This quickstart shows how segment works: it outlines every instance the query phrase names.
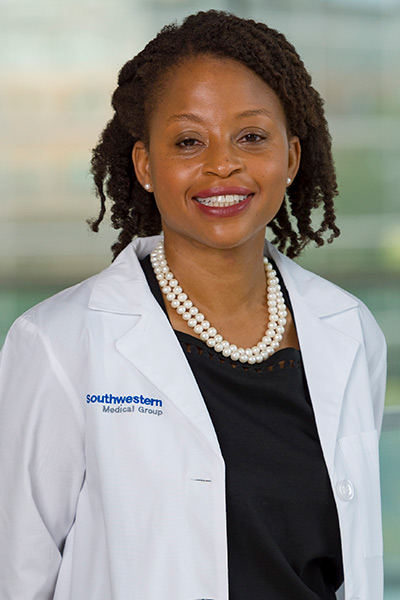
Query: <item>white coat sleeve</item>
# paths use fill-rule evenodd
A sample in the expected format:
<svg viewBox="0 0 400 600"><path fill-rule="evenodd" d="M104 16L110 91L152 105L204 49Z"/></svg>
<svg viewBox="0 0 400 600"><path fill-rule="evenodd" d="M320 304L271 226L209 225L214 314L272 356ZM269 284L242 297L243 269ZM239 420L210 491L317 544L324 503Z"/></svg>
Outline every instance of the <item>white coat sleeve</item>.
<svg viewBox="0 0 400 600"><path fill-rule="evenodd" d="M377 365L376 365L371 374L371 388L374 405L374 413L376 428L380 434L381 430L384 410L386 386L387 369L386 346L385 342L382 346L382 354Z"/></svg>
<svg viewBox="0 0 400 600"><path fill-rule="evenodd" d="M368 327L364 326L365 345L366 349L370 379L371 398L372 396L375 424L379 434L381 430L384 410L387 373L387 347L385 338L380 328L373 317L369 312Z"/></svg>
<svg viewBox="0 0 400 600"><path fill-rule="evenodd" d="M73 523L77 501L84 477L84 454L82 417L75 401L73 389L54 353L49 341L28 317L21 317L12 327L2 350L0 367L0 600L48 600L53 598L55 584L62 557L63 543Z"/></svg>

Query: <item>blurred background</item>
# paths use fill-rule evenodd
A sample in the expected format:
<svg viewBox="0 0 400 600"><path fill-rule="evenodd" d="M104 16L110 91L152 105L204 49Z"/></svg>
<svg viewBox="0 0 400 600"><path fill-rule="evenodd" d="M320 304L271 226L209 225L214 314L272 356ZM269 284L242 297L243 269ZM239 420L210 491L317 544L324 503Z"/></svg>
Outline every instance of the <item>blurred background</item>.
<svg viewBox="0 0 400 600"><path fill-rule="evenodd" d="M386 581L385 600L400 599L400 192L400 0L231 0L208 2L179 0L0 0L0 128L1 132L0 163L0 346L12 321L27 308L59 290L89 276L108 265L111 259L110 246L117 234L106 221L98 235L90 233L84 219L97 214L98 203L93 194L89 171L90 153L111 113L110 100L120 67L146 44L163 25L197 11L214 8L261 20L282 31L297 48L324 99L332 136L340 189L337 208L342 235L333 245L321 249L309 248L299 262L357 295L369 306L386 334L389 348L389 373L387 401L381 445Z"/></svg>

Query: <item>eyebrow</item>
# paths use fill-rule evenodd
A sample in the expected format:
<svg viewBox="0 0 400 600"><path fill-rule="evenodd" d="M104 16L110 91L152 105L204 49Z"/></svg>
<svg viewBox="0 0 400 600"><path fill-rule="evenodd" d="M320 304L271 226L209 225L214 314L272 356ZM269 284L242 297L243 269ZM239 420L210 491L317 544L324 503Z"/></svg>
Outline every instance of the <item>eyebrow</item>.
<svg viewBox="0 0 400 600"><path fill-rule="evenodd" d="M182 113L178 114L174 114L167 119L167 123L171 122L190 121L202 124L204 121L200 116L193 113ZM255 116L264 116L271 117L271 114L268 110L260 108L261 109L253 109L241 112L235 115L236 118L243 118Z"/></svg>
<svg viewBox="0 0 400 600"><path fill-rule="evenodd" d="M184 121L193 121L199 123L204 123L203 119L199 116L193 113L179 113L181 114L177 114L170 116L167 120L167 122Z"/></svg>
<svg viewBox="0 0 400 600"><path fill-rule="evenodd" d="M243 118L255 116L260 116L258 115L264 116L271 117L271 113L268 110L260 108L261 109L255 109L249 110L239 113L238 112L235 116L238 118Z"/></svg>

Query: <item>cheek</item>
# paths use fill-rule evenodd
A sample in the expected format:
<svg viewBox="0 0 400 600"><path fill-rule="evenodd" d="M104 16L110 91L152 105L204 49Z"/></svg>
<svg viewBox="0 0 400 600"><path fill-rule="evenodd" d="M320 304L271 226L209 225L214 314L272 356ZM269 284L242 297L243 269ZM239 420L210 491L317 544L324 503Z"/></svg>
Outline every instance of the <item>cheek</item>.
<svg viewBox="0 0 400 600"><path fill-rule="evenodd" d="M196 168L194 164L188 161L184 163L168 158L164 160L161 159L151 165L150 170L150 176L152 180L155 194L160 196L160 201L162 202L163 197L172 197L178 200L178 197L186 196L196 177Z"/></svg>

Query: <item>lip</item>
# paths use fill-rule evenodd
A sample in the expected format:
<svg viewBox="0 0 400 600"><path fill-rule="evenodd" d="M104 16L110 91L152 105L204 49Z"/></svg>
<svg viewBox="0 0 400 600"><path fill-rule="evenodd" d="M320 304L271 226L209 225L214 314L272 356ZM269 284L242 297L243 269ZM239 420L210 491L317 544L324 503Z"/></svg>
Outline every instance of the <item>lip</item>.
<svg viewBox="0 0 400 600"><path fill-rule="evenodd" d="M254 195L253 193L250 193L244 200L236 204L230 206L222 207L214 207L203 204L196 202L195 203L199 210L204 214L215 217L227 217L234 216L245 210L251 201ZM227 192L223 192L226 194L230 193L231 194L235 193L241 195L245 194L242 192ZM206 196L196 196L205 198L209 196L208 195ZM214 194L214 193L210 195L224 195L222 194Z"/></svg>
<svg viewBox="0 0 400 600"><path fill-rule="evenodd" d="M193 199L200 198L206 198L214 196L227 195L240 195L247 196L254 193L249 188L236 186L236 187L232 186L226 187L220 186L211 188L205 189L198 192L192 196Z"/></svg>

